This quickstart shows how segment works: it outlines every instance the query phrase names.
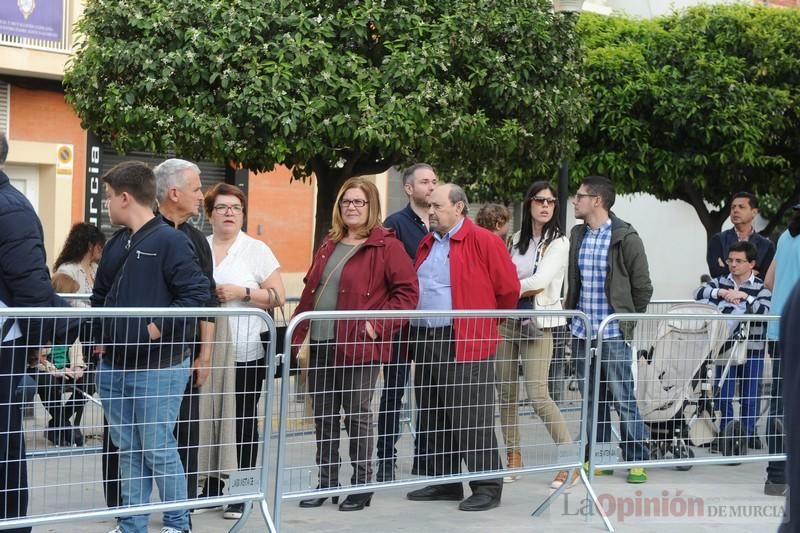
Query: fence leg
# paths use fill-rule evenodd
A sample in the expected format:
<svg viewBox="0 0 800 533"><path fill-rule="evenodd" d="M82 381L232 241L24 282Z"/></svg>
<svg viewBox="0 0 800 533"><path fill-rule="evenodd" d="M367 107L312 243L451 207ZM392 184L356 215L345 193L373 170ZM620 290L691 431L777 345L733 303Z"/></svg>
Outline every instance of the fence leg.
<svg viewBox="0 0 800 533"><path fill-rule="evenodd" d="M607 515L602 507L585 471L582 467L580 470L580 477L596 509L600 515L608 531L612 533L615 531Z"/></svg>

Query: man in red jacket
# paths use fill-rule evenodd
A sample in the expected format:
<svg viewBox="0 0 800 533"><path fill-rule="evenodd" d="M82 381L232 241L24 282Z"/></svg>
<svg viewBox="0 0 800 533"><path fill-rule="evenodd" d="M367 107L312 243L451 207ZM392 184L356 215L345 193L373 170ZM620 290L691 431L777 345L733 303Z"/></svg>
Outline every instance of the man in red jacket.
<svg viewBox="0 0 800 533"><path fill-rule="evenodd" d="M415 385L419 389L421 426L429 428L429 449L435 456L426 458L427 475L438 477L459 474L462 459L470 472L502 471L494 428L494 352L500 339L495 318L464 318L432 317L412 320L410 338L414 345ZM516 309L520 287L516 270L502 241L490 232L475 225L467 218L468 202L464 191L456 185L446 184L436 188L430 198L429 222L433 232L423 239L417 251L415 264L420 287L418 310ZM470 482L473 494L459 504L459 510L482 511L496 507L500 502L503 482L501 477ZM407 493L407 499L417 501L442 500L459 501L465 496L461 482L430 486Z"/></svg>

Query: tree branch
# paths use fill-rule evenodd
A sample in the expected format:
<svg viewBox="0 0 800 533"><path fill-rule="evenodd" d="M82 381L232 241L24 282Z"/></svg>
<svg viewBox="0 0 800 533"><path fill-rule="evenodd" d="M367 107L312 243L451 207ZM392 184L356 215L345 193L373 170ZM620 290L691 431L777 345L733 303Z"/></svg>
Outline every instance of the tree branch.
<svg viewBox="0 0 800 533"><path fill-rule="evenodd" d="M354 175L361 175L378 174L386 171L393 166L399 163L402 160L398 154L394 154L386 158L378 160L374 158L362 158L354 168Z"/></svg>

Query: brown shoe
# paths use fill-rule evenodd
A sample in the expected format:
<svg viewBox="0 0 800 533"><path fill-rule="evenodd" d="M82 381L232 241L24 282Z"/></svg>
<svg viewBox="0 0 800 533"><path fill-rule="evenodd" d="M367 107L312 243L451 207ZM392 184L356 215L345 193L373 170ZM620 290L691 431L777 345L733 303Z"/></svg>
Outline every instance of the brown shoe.
<svg viewBox="0 0 800 533"><path fill-rule="evenodd" d="M569 480L569 472L566 470L560 470L556 475L554 479L551 483L551 487L554 489L558 489L565 483ZM576 485L580 475L577 469L573 471L572 478L567 488L571 488Z"/></svg>
<svg viewBox="0 0 800 533"><path fill-rule="evenodd" d="M507 455L507 469L514 469L523 467L522 457L520 452L509 451ZM519 479L520 476L518 475L509 474L503 478L504 483L510 483L514 482Z"/></svg>

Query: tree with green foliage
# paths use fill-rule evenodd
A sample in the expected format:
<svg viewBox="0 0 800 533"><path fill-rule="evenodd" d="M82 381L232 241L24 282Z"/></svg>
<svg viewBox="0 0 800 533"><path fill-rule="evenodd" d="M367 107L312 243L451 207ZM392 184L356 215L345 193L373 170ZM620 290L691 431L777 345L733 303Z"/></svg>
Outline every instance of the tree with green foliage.
<svg viewBox="0 0 800 533"><path fill-rule="evenodd" d="M66 96L86 127L122 151L176 152L187 158L215 160L262 171L284 164L292 168L294 179L316 178L318 187L316 234L317 243L329 225L335 192L349 176L384 172L393 165L422 160L435 164L444 180L460 182L484 196L514 198L537 176L552 176L559 160L570 153L586 109L580 88L580 56L571 19L553 13L549 0L479 0L471 3L454 0L366 0L323 2L312 0L89 0L77 28L83 39L65 74Z"/></svg>
<svg viewBox="0 0 800 533"><path fill-rule="evenodd" d="M593 116L580 137L575 174L597 173L610 176L623 192L648 192L662 200L680 199L692 205L709 236L719 231L728 214L731 194L746 189L762 198L762 212L772 221L765 232L769 233L800 195L800 11L745 5L700 6L657 19L645 20L582 15L578 30L586 50L586 66Z"/></svg>

